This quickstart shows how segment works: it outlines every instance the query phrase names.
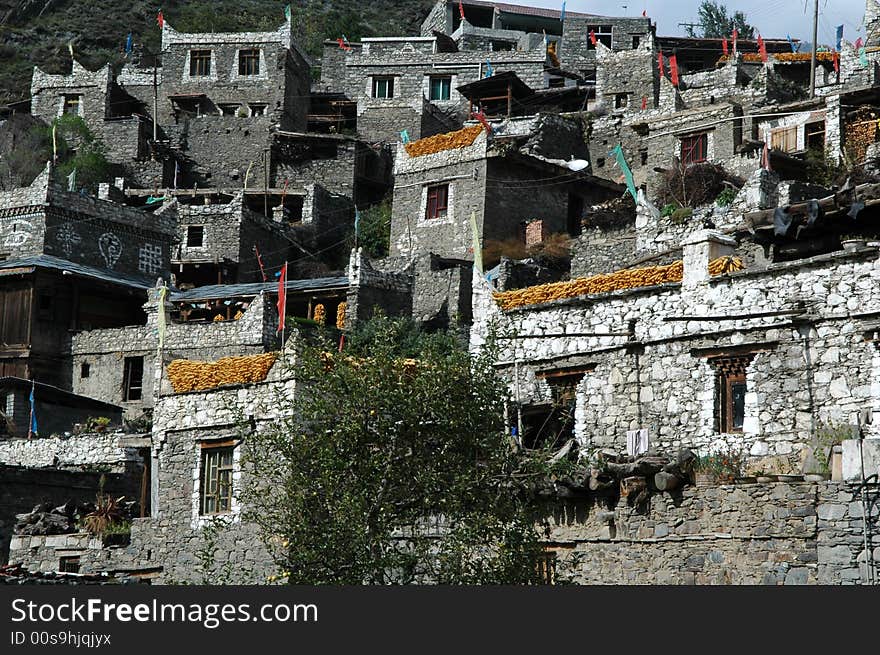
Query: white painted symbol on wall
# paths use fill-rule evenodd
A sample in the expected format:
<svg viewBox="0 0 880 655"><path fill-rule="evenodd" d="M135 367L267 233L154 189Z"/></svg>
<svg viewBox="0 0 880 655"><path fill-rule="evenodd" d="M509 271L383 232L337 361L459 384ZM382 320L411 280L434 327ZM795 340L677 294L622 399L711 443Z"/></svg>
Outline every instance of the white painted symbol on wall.
<svg viewBox="0 0 880 655"><path fill-rule="evenodd" d="M139 270L144 273L150 275L155 275L161 271L163 262L162 253L162 246L153 244L146 244L139 249Z"/></svg>
<svg viewBox="0 0 880 655"><path fill-rule="evenodd" d="M80 236L69 223L64 223L59 229L57 239L61 246L62 251L68 256L72 254L74 247L78 246L82 240Z"/></svg>
<svg viewBox="0 0 880 655"><path fill-rule="evenodd" d="M98 242L99 250L106 264L107 268L112 269L118 261L122 253L123 247L121 241L115 234L109 233L104 233L99 237Z"/></svg>
<svg viewBox="0 0 880 655"><path fill-rule="evenodd" d="M29 221L14 221L10 227L10 229L2 244L7 247L19 248L25 245L31 237L33 227Z"/></svg>

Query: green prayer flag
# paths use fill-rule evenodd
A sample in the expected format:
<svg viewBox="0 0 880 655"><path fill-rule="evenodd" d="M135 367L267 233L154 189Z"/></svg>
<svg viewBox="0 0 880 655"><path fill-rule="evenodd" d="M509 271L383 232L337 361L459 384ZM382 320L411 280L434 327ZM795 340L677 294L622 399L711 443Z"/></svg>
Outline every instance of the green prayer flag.
<svg viewBox="0 0 880 655"><path fill-rule="evenodd" d="M289 21L291 18L291 8L290 4L287 4L284 8L284 12L285 18Z"/></svg>
<svg viewBox="0 0 880 655"><path fill-rule="evenodd" d="M618 164L624 175L628 191L636 202L638 201L638 196L633 177L632 172L626 161L621 145L618 144L609 154L609 156L614 156Z"/></svg>
<svg viewBox="0 0 880 655"><path fill-rule="evenodd" d="M859 56L859 60L860 64L864 67L869 67L869 61L866 54L866 47L861 47L858 52Z"/></svg>

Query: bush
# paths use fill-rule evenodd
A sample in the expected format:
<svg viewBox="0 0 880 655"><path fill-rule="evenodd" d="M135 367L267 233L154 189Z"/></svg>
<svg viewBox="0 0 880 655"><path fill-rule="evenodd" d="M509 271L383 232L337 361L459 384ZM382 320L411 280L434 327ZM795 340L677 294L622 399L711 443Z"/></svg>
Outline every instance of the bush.
<svg viewBox="0 0 880 655"><path fill-rule="evenodd" d="M687 207L683 207L678 209L674 211L670 217L671 222L677 224L681 224L683 223L693 216L693 209Z"/></svg>
<svg viewBox="0 0 880 655"><path fill-rule="evenodd" d="M726 187L718 196L716 199L716 204L720 207L725 207L730 205L734 200L738 192L735 188L731 187Z"/></svg>
<svg viewBox="0 0 880 655"><path fill-rule="evenodd" d="M662 174L658 192L659 200L663 205L674 204L678 207L697 207L713 203L718 196L727 188L726 181L739 187L743 184L740 180L728 174L723 167L709 163L705 163L683 166L676 159L676 165Z"/></svg>

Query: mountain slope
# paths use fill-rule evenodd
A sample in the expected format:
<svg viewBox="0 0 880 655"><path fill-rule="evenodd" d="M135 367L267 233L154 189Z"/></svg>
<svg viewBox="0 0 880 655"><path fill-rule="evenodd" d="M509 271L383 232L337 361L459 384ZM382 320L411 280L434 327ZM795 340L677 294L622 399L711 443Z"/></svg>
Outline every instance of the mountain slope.
<svg viewBox="0 0 880 655"><path fill-rule="evenodd" d="M36 65L47 72L60 73L70 71L68 44L72 42L77 59L90 68L97 68L108 62L118 66L124 62L123 49L127 34L131 31L135 45L142 45L151 50L158 48L160 34L156 21L157 3L140 0L129 0L122 4L114 0L0 0L0 105L28 97L32 67ZM293 0L291 4L294 29L300 43L314 56L319 56L322 39L345 35L352 41L364 36L415 34L435 0L373 0L367 3L356 0ZM287 1L270 0L165 0L161 6L166 20L178 31L233 31L274 29L284 21L283 8Z"/></svg>

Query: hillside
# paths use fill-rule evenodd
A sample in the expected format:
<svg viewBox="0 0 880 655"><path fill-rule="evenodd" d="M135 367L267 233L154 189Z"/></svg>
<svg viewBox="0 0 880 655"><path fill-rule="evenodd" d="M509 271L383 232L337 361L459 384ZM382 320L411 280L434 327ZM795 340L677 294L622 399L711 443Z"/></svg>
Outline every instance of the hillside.
<svg viewBox="0 0 880 655"><path fill-rule="evenodd" d="M109 61L116 65L124 63L123 50L127 34L132 31L134 44L155 50L159 41L159 30L155 20L159 3L140 0L129 0L121 5L113 0L0 0L0 105L27 97L33 65L37 65L47 72L58 73L69 71L70 59L68 44L72 41L77 58L88 67L96 68ZM434 0L375 0L365 3L354 0L293 0L291 4L294 29L300 41L313 56L320 55L320 42L326 38L336 38L344 33L351 40L376 35L416 34ZM183 31L229 31L273 29L283 22L283 7L288 2L277 0L167 0L161 5L165 17L174 28Z"/></svg>

